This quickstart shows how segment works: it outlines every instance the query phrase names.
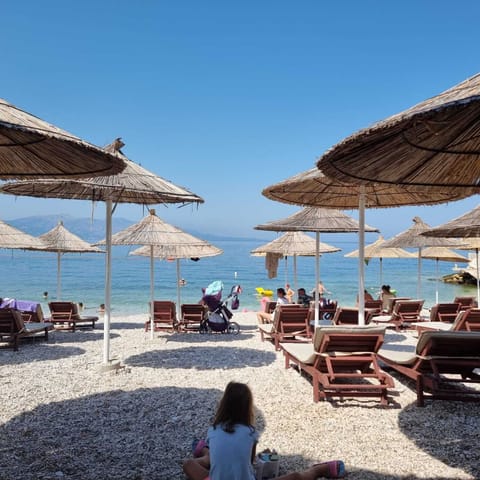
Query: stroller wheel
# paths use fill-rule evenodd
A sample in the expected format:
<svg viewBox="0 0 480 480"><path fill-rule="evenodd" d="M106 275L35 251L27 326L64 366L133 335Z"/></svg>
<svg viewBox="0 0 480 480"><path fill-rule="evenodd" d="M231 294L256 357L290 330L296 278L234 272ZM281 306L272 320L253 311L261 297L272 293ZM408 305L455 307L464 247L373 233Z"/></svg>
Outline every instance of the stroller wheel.
<svg viewBox="0 0 480 480"><path fill-rule="evenodd" d="M204 322L200 324L199 331L200 334L205 334L209 332L209 328L207 322Z"/></svg>
<svg viewBox="0 0 480 480"><path fill-rule="evenodd" d="M234 322L229 322L227 329L227 333L235 335L239 334L240 330L238 323Z"/></svg>

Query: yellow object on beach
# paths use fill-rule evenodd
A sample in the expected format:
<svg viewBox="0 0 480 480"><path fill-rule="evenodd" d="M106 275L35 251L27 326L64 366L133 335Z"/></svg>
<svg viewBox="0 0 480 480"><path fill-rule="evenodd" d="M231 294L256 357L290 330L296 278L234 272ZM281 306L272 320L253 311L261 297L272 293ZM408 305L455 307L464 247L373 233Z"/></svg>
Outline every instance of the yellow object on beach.
<svg viewBox="0 0 480 480"><path fill-rule="evenodd" d="M267 296L271 296L273 295L273 291L271 290L266 290L261 287L256 287L256 292L260 295Z"/></svg>

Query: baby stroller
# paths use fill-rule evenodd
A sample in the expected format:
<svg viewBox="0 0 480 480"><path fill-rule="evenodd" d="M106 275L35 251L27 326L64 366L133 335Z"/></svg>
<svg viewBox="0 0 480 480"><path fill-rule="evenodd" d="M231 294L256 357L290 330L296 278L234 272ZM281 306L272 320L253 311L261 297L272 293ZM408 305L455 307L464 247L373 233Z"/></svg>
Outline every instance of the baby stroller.
<svg viewBox="0 0 480 480"><path fill-rule="evenodd" d="M238 334L240 330L238 323L230 321L233 316L233 314L228 307L228 303L231 299L234 304L234 309L237 308L239 303L238 296L241 292L240 284L233 286L230 293L226 299L222 301L223 282L219 281L214 281L205 290L202 299L203 303L207 306L208 310L207 316L202 322L200 326L200 333L212 333L210 332Z"/></svg>

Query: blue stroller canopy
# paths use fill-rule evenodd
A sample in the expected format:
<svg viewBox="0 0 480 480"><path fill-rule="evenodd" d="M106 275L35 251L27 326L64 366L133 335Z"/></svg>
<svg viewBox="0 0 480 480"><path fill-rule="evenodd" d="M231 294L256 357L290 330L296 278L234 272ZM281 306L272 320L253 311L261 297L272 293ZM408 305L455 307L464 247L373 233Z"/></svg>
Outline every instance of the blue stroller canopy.
<svg viewBox="0 0 480 480"><path fill-rule="evenodd" d="M205 291L205 295L217 295L222 292L223 288L223 282L218 280L213 282L208 285Z"/></svg>

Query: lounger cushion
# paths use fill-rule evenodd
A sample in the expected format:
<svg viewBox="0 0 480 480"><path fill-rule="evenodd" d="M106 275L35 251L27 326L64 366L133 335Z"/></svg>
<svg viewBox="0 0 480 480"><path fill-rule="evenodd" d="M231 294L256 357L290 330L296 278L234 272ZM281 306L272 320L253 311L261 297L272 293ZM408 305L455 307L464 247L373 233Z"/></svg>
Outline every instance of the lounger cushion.
<svg viewBox="0 0 480 480"><path fill-rule="evenodd" d="M293 357L298 360L302 363L308 365L313 365L316 357L312 343L282 343L282 349Z"/></svg>

